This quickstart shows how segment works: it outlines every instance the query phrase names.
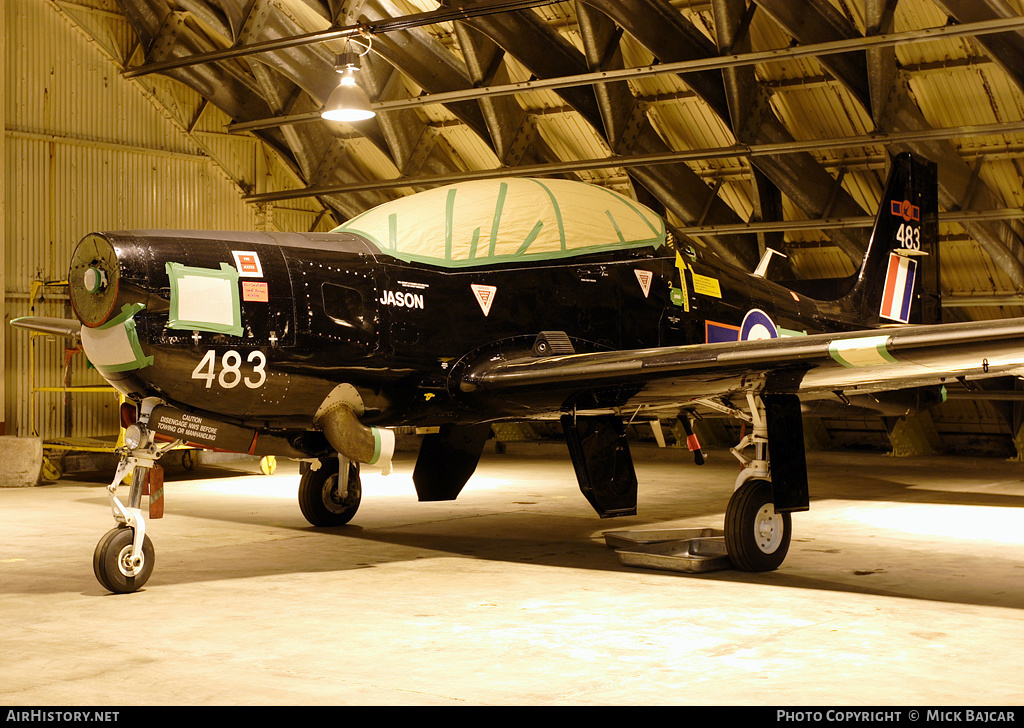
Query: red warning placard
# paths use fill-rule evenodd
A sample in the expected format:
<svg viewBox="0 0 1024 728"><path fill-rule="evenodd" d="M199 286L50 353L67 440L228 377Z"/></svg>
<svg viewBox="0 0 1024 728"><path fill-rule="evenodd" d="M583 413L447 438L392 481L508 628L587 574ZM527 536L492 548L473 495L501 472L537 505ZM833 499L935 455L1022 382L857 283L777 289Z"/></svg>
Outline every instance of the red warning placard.
<svg viewBox="0 0 1024 728"><path fill-rule="evenodd" d="M244 301L261 302L269 302L268 284L265 282L242 281L242 298Z"/></svg>

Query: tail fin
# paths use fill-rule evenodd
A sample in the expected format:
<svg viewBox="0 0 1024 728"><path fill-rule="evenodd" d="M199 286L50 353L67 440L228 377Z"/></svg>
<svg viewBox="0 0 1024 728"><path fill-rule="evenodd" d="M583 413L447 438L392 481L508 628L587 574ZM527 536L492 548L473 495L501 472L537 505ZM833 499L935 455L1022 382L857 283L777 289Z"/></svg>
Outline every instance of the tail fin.
<svg viewBox="0 0 1024 728"><path fill-rule="evenodd" d="M938 303L938 225L936 164L905 152L892 158L889 174L864 259L853 287L841 302L843 309L855 315L866 326L902 323L934 323L939 321L940 307Z"/></svg>

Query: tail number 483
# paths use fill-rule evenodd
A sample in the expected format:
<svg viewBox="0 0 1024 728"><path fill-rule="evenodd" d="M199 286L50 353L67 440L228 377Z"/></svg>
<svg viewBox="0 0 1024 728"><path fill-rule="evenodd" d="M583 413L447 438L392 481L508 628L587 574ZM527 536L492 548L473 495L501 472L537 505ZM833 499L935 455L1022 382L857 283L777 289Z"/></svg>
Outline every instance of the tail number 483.
<svg viewBox="0 0 1024 728"><path fill-rule="evenodd" d="M896 234L896 239L900 244L902 248L916 251L921 249L920 232L920 227L909 223L901 223Z"/></svg>
<svg viewBox="0 0 1024 728"><path fill-rule="evenodd" d="M255 350L249 352L246 360L252 367L252 376L242 374L242 355L236 350L225 351L221 357L219 374L216 371L217 359L215 350L208 350L200 362L192 372L192 379L206 380L205 388L211 388L215 379L221 388L230 389L242 384L249 389L255 389L260 387L265 383L267 376L265 368L267 361L265 354L261 351Z"/></svg>

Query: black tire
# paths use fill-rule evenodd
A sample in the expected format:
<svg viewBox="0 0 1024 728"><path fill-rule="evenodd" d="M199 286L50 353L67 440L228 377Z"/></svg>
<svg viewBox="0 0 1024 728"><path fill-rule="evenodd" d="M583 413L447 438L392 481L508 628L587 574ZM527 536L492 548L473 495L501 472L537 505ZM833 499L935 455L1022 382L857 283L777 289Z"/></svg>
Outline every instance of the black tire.
<svg viewBox="0 0 1024 728"><path fill-rule="evenodd" d="M747 572L761 572L775 570L782 564L788 552L791 538L791 515L774 511L772 485L770 481L761 479L750 479L735 491L728 504L725 521L725 541L730 558L736 568Z"/></svg>
<svg viewBox="0 0 1024 728"><path fill-rule="evenodd" d="M94 552L93 563L95 575L100 584L113 593L122 594L134 592L143 587L152 573L155 563L155 550L148 535L144 536L142 553L143 563L137 571L126 562L130 555L134 538L134 529L124 526L120 526L107 532L99 541Z"/></svg>
<svg viewBox="0 0 1024 728"><path fill-rule="evenodd" d="M361 486L358 463L349 463L348 487L346 498L340 498L338 492L338 476L339 462L337 458L326 458L321 461L320 469L315 470L309 469L302 473L299 485L298 499L301 512L310 524L320 527L328 527L346 525L354 516L361 501Z"/></svg>

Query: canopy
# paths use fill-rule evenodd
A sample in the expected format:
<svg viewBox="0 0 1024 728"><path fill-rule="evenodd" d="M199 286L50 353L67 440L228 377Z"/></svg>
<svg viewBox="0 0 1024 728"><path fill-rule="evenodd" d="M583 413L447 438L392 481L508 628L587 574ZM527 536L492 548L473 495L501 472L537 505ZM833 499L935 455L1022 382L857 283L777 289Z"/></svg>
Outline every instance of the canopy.
<svg viewBox="0 0 1024 728"><path fill-rule="evenodd" d="M403 260L425 262L448 267L468 267L500 262L524 262L562 258L603 251L649 246L659 247L665 243L666 231L663 219L649 208L616 192L581 182L557 179L512 178L500 180L478 180L428 190L380 205L354 218L332 231L355 233L371 241L383 251Z"/></svg>

